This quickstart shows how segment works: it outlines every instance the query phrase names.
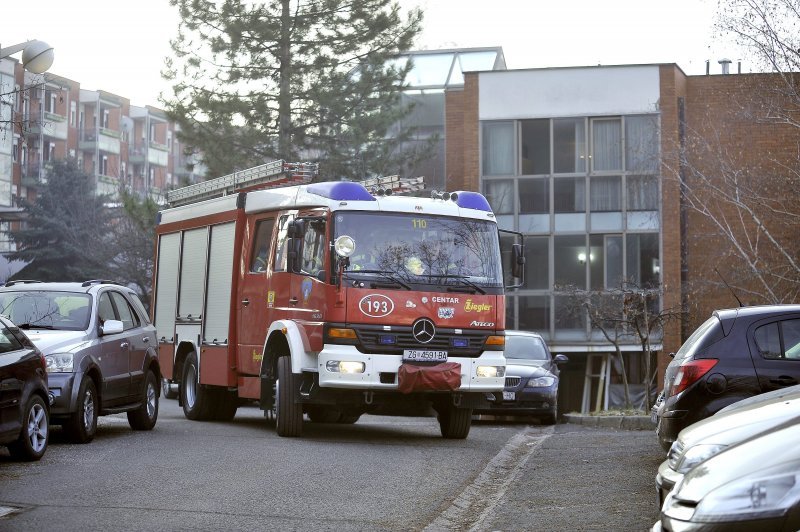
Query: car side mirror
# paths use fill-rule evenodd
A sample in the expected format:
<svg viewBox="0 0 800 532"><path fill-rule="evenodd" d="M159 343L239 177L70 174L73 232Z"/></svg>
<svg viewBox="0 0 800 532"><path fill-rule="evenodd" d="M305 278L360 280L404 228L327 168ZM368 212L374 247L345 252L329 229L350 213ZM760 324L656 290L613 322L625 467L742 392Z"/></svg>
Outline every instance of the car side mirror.
<svg viewBox="0 0 800 532"><path fill-rule="evenodd" d="M674 358L675 356L675 352L670 352L669 355L670 358Z"/></svg>
<svg viewBox="0 0 800 532"><path fill-rule="evenodd" d="M556 354L553 360L557 364L568 363L569 361L568 357L566 355L562 354Z"/></svg>
<svg viewBox="0 0 800 532"><path fill-rule="evenodd" d="M118 320L106 320L100 327L100 331L102 335L110 335L115 334L122 333L124 329L123 322Z"/></svg>

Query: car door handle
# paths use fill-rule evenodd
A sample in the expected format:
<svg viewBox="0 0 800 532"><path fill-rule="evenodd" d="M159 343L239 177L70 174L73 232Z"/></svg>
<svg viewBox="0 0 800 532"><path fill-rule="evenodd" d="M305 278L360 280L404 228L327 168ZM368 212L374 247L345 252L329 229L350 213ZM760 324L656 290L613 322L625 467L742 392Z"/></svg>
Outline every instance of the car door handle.
<svg viewBox="0 0 800 532"><path fill-rule="evenodd" d="M142 338L143 342L148 343L149 343L149 337L146 336Z"/></svg>
<svg viewBox="0 0 800 532"><path fill-rule="evenodd" d="M770 383L775 384L782 386L788 386L797 384L797 380L791 377L787 376L781 376L774 379L770 379Z"/></svg>
<svg viewBox="0 0 800 532"><path fill-rule="evenodd" d="M127 342L123 342L120 344L120 348L127 348L129 345L129 343Z"/></svg>
<svg viewBox="0 0 800 532"><path fill-rule="evenodd" d="M289 303L292 305L297 305L299 301L298 298L294 297L292 297L291 299L290 297Z"/></svg>
<svg viewBox="0 0 800 532"><path fill-rule="evenodd" d="M242 300L242 304L245 306L248 306L250 301L248 300L250 299L246 298Z"/></svg>

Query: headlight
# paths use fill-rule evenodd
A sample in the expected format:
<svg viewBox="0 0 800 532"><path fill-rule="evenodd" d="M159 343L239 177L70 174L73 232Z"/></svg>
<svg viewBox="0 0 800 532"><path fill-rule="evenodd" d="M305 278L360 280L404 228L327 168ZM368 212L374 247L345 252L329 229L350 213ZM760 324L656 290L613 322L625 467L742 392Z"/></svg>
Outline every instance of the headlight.
<svg viewBox="0 0 800 532"><path fill-rule="evenodd" d="M352 255L355 250L355 243L353 238L347 235L340 235L334 242L334 247L336 254L342 257L348 257Z"/></svg>
<svg viewBox="0 0 800 532"><path fill-rule="evenodd" d="M73 372L73 355L70 353L58 353L54 354L46 355L46 369L48 373L67 372Z"/></svg>
<svg viewBox="0 0 800 532"><path fill-rule="evenodd" d="M715 444L703 444L690 447L686 449L682 456L678 456L674 466L670 465L676 471L684 474L700 463L724 450L728 446Z"/></svg>
<svg viewBox="0 0 800 532"><path fill-rule="evenodd" d="M498 377L503 377L505 373L505 366L478 366L476 369L476 373L477 377L493 378Z"/></svg>
<svg viewBox="0 0 800 532"><path fill-rule="evenodd" d="M365 363L353 361L343 361L331 360L326 362L326 369L331 372L352 374L359 373L364 373L365 369Z"/></svg>
<svg viewBox="0 0 800 532"><path fill-rule="evenodd" d="M798 473L781 473L765 476L760 472L754 475L724 485L707 494L698 504L692 520L702 522L718 522L779 517L800 500L800 485Z"/></svg>
<svg viewBox="0 0 800 532"><path fill-rule="evenodd" d="M540 377L530 378L527 383L525 387L549 387L553 385L555 381L555 378L550 376Z"/></svg>

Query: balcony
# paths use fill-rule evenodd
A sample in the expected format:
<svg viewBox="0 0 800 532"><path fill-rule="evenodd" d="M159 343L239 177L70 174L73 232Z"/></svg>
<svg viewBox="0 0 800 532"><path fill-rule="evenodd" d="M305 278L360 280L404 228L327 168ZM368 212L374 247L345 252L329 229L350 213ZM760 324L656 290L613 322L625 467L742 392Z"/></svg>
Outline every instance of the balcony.
<svg viewBox="0 0 800 532"><path fill-rule="evenodd" d="M66 117L59 114L48 112L41 113L39 112L33 112L28 115L25 121L26 134L31 135L43 135L50 138L62 140L66 140L68 135L68 125Z"/></svg>
<svg viewBox="0 0 800 532"><path fill-rule="evenodd" d="M169 151L166 145L153 141L141 141L134 144L129 151L129 162L133 164L144 164L146 162L153 165L164 167L168 166L168 159Z"/></svg>
<svg viewBox="0 0 800 532"><path fill-rule="evenodd" d="M85 128L80 131L79 144L79 148L83 151L93 151L98 149L104 152L114 154L120 154L120 141L121 133L107 128L99 127L101 128Z"/></svg>
<svg viewBox="0 0 800 532"><path fill-rule="evenodd" d="M42 164L38 161L33 161L26 164L21 165L21 183L23 186L34 187L40 186L47 183L48 174L52 167L50 163L46 161Z"/></svg>

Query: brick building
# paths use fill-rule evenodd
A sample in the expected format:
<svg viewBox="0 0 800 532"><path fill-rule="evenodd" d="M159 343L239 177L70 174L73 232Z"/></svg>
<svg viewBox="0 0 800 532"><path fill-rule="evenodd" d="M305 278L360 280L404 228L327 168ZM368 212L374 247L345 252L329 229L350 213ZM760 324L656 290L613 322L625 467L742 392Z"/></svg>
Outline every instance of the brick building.
<svg viewBox="0 0 800 532"><path fill-rule="evenodd" d="M798 129L766 120L768 105L779 99L780 76L767 74L686 76L675 64L658 64L470 72L465 74L463 86L445 90L446 190L481 190L491 202L500 226L526 234L526 285L507 297L507 327L541 332L555 353L566 353L571 359L562 374L562 408L569 411L619 404L619 367L614 366L610 344L584 319L567 313L568 300L558 288L567 284L588 290L610 290L623 278L663 288L655 310L686 307L690 314L681 322L672 322L652 344L657 351L658 389L669 355L714 309L738 306L736 298L720 279L747 288L749 273L706 217L687 206L681 195L681 174L700 204L709 199L698 176L715 176L724 166L740 174L770 176L770 182L797 169ZM647 370L638 343L631 338L623 347L631 388L639 392ZM764 303L763 299L743 290L745 304ZM766 104L764 94L772 94L772 101Z"/></svg>

